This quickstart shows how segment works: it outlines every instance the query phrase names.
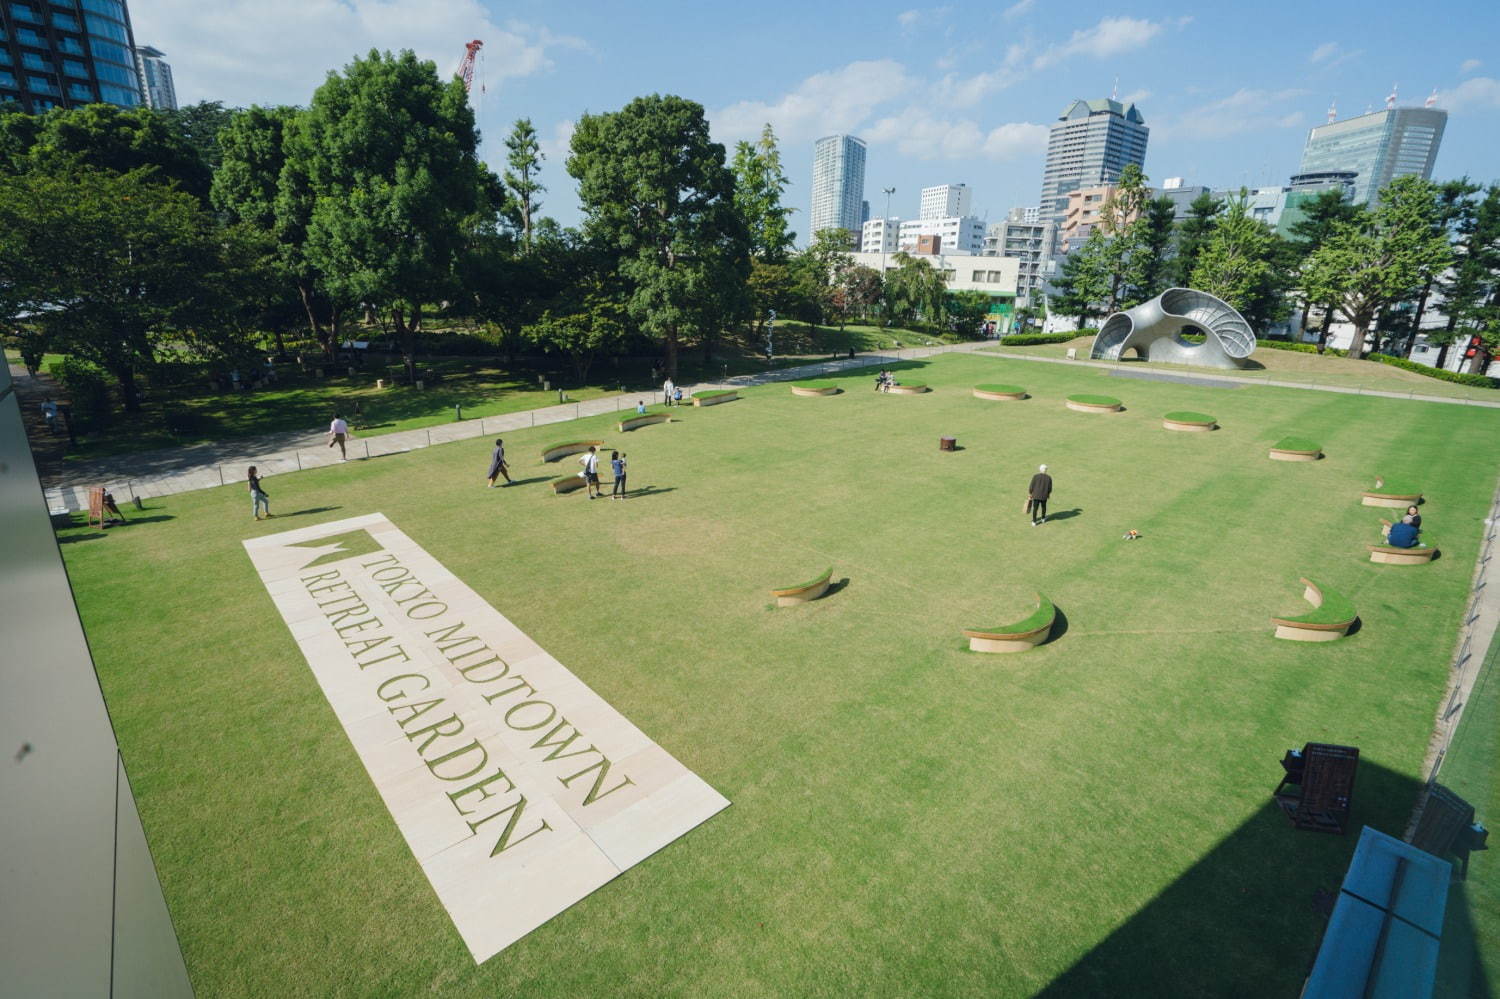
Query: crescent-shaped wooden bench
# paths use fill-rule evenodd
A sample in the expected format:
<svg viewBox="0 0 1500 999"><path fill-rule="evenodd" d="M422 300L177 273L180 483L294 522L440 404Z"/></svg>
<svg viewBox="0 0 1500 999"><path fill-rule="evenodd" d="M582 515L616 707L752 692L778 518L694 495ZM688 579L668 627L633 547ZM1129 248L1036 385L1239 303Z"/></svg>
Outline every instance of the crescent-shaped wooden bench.
<svg viewBox="0 0 1500 999"><path fill-rule="evenodd" d="M582 440L551 445L543 450L541 454L543 462L552 462L568 456L585 452L592 446L601 450L605 447L603 440Z"/></svg>
<svg viewBox="0 0 1500 999"><path fill-rule="evenodd" d="M579 473L555 479L550 483L555 495L560 495L584 488L587 482Z"/></svg>
<svg viewBox="0 0 1500 999"><path fill-rule="evenodd" d="M810 397L815 396L830 396L839 394L840 389L832 383L803 383L791 385L791 391L793 395Z"/></svg>
<svg viewBox="0 0 1500 999"><path fill-rule="evenodd" d="M739 399L737 390L713 390L694 393L691 401L695 407L711 406Z"/></svg>
<svg viewBox="0 0 1500 999"><path fill-rule="evenodd" d="M1410 565L1423 564L1433 561L1439 553L1439 549L1435 546L1425 544L1406 548L1396 547L1388 544L1367 544L1371 562L1398 565ZM1389 520L1381 519L1382 535L1387 537L1393 525Z"/></svg>
<svg viewBox="0 0 1500 999"><path fill-rule="evenodd" d="M1305 588L1303 596L1315 610L1296 617L1272 617L1271 621L1276 626L1275 637L1303 642L1328 642L1344 637L1358 617L1352 602L1342 595L1305 577L1300 580Z"/></svg>
<svg viewBox="0 0 1500 999"><path fill-rule="evenodd" d="M1217 425L1215 417L1202 413L1186 411L1167 412L1163 418L1163 427L1168 430L1186 432L1208 432L1216 429Z"/></svg>
<svg viewBox="0 0 1500 999"><path fill-rule="evenodd" d="M667 413L648 413L635 415L621 420L618 425L619 432L626 432L643 427L655 424L671 422L671 415Z"/></svg>
<svg viewBox="0 0 1500 999"><path fill-rule="evenodd" d="M778 607L784 607L809 602L823 595L829 588L833 571L830 566L823 574L808 582L796 586L773 589L772 594L776 597Z"/></svg>
<svg viewBox="0 0 1500 999"><path fill-rule="evenodd" d="M1380 486L1373 490L1363 492L1361 499L1362 505L1376 507L1403 508L1413 505L1420 505L1422 498L1422 491L1389 486Z"/></svg>
<svg viewBox="0 0 1500 999"><path fill-rule="evenodd" d="M1038 592L1036 609L1024 619L1002 627L986 629L964 629L962 634L969 639L971 651L995 653L1024 652L1046 641L1056 620L1056 608L1048 598Z"/></svg>
<svg viewBox="0 0 1500 999"><path fill-rule="evenodd" d="M887 389L889 394L923 394L930 391L927 385L918 383L896 384Z"/></svg>
<svg viewBox="0 0 1500 999"><path fill-rule="evenodd" d="M1268 457L1273 460L1296 462L1313 462L1322 458L1321 446L1317 442L1302 438L1289 437L1279 440L1269 451Z"/></svg>
<svg viewBox="0 0 1500 999"><path fill-rule="evenodd" d="M1106 413L1123 411L1123 404L1119 399L1101 395L1082 394L1067 397L1065 404L1071 410L1088 413Z"/></svg>
<svg viewBox="0 0 1500 999"><path fill-rule="evenodd" d="M1019 401L1027 398L1027 393L1024 387L1013 385L989 384L975 385L972 390L972 395L976 398L994 401Z"/></svg>

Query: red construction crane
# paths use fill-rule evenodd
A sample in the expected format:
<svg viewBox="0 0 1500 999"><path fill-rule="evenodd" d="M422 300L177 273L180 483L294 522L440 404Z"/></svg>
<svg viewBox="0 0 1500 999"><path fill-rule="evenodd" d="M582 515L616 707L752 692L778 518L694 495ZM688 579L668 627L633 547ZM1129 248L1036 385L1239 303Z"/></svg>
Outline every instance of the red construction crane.
<svg viewBox="0 0 1500 999"><path fill-rule="evenodd" d="M464 84L466 92L471 92L473 82L475 59L483 45L483 41L475 39L465 44L465 54L459 66L458 73ZM484 89L483 82L481 84L481 93Z"/></svg>

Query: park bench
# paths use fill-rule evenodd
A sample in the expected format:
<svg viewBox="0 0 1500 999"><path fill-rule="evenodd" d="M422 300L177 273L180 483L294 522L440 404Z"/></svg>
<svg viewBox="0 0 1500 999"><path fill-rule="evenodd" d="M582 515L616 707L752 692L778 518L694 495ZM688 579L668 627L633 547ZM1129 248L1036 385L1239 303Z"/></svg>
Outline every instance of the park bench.
<svg viewBox="0 0 1500 999"><path fill-rule="evenodd" d="M927 385L918 383L905 383L890 386L887 391L892 394L922 394L930 391Z"/></svg>
<svg viewBox="0 0 1500 999"><path fill-rule="evenodd" d="M998 653L1019 652L1026 651L1046 641L1056 620L1056 608L1048 598L1038 592L1036 609L1028 616L1014 623L995 628L977 629L964 629L962 633L970 642L970 651Z"/></svg>
<svg viewBox="0 0 1500 999"><path fill-rule="evenodd" d="M1026 390L1020 386L1010 385L985 384L976 386L971 390L974 397L987 400L1000 401L1019 401L1027 398Z"/></svg>
<svg viewBox="0 0 1500 999"><path fill-rule="evenodd" d="M1296 617L1272 617L1271 621L1276 626L1275 637L1297 641L1314 642L1333 641L1345 636L1358 617L1352 602L1336 592L1305 577L1299 581L1305 586L1304 597L1315 610Z"/></svg>
<svg viewBox="0 0 1500 999"><path fill-rule="evenodd" d="M1383 544L1367 544L1371 562L1384 564L1405 565L1425 564L1432 561L1439 553L1438 547L1424 544L1408 548L1404 548ZM1382 519L1382 535L1388 535L1393 525L1390 521Z"/></svg>
<svg viewBox="0 0 1500 999"><path fill-rule="evenodd" d="M1080 412L1091 413L1103 413L1118 412L1124 409L1122 402L1115 398L1101 395L1081 394L1067 397L1065 401L1067 408Z"/></svg>
<svg viewBox="0 0 1500 999"><path fill-rule="evenodd" d="M1387 487L1383 487L1373 490L1362 492L1362 506L1386 507L1403 509L1412 505L1419 505L1422 500L1422 493L1418 490Z"/></svg>
<svg viewBox="0 0 1500 999"><path fill-rule="evenodd" d="M626 432L650 425L670 422L671 418L669 413L657 413L638 414L621 420L618 425L619 432Z"/></svg>
<svg viewBox="0 0 1500 999"><path fill-rule="evenodd" d="M586 484L586 479L577 473L556 479L551 482L551 486L555 494L560 495L584 488Z"/></svg>
<svg viewBox="0 0 1500 999"><path fill-rule="evenodd" d="M1313 462L1323 457L1319 443L1303 438L1288 437L1280 440L1269 450L1269 457L1273 460L1296 462Z"/></svg>
<svg viewBox="0 0 1500 999"><path fill-rule="evenodd" d="M831 383L804 383L800 384L793 384L791 388L792 394L798 396L830 396L838 394L840 390L837 386Z"/></svg>
<svg viewBox="0 0 1500 999"><path fill-rule="evenodd" d="M1359 755L1357 747L1307 742L1300 752L1292 750L1282 759L1283 777L1273 793L1273 799L1297 828L1342 834L1350 811Z"/></svg>
<svg viewBox="0 0 1500 999"><path fill-rule="evenodd" d="M830 567L822 574L809 582L789 587L773 589L772 594L777 598L777 606L784 607L811 601L823 595L828 589L831 582L832 568Z"/></svg>
<svg viewBox="0 0 1500 999"><path fill-rule="evenodd" d="M713 390L711 391L701 391L693 394L692 402L695 407L711 406L739 399L737 390Z"/></svg>
<svg viewBox="0 0 1500 999"><path fill-rule="evenodd" d="M586 452L591 446L601 450L605 447L603 440L583 440L556 444L543 449L541 459L545 462L552 462L568 456Z"/></svg>
<svg viewBox="0 0 1500 999"><path fill-rule="evenodd" d="M1168 430L1186 432L1208 432L1214 430L1217 426L1215 417L1207 414L1188 411L1177 411L1165 414L1163 418L1163 427Z"/></svg>

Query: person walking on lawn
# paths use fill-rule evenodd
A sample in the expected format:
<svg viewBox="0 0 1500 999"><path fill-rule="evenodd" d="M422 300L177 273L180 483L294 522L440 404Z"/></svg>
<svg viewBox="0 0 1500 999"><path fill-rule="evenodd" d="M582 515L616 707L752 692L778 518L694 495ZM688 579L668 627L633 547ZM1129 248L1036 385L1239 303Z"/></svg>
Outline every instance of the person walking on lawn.
<svg viewBox="0 0 1500 999"><path fill-rule="evenodd" d="M488 488L495 488L497 477L504 476L506 486L512 483L508 470L502 439L496 439L491 462L487 477L488 483Z"/></svg>
<svg viewBox="0 0 1500 999"><path fill-rule="evenodd" d="M1048 465L1042 464L1035 475L1030 480L1025 510L1030 515L1032 527L1045 522L1047 505L1053 486L1053 480L1047 471Z"/></svg>
<svg viewBox="0 0 1500 999"><path fill-rule="evenodd" d="M673 398L674 384L672 380L669 376L663 383L664 404L671 407Z"/></svg>
<svg viewBox="0 0 1500 999"><path fill-rule="evenodd" d="M341 460L347 460L345 442L349 434L349 425L341 414L336 413L330 424L329 433L329 448L337 445L341 453Z"/></svg>
<svg viewBox="0 0 1500 999"><path fill-rule="evenodd" d="M587 454L583 456L583 467L588 497L591 500L602 494L598 472L598 460L597 447L590 445Z"/></svg>
<svg viewBox="0 0 1500 999"><path fill-rule="evenodd" d="M627 468L626 456L617 451L612 451L611 462L611 467L613 479L612 488L612 498L626 499L627 494L626 490Z"/></svg>
<svg viewBox="0 0 1500 999"><path fill-rule="evenodd" d="M261 486L261 481L258 475L256 466L250 466L248 470L248 481L249 491L252 497L252 512L255 519L260 521L262 509L268 519L272 516L269 510L269 498Z"/></svg>

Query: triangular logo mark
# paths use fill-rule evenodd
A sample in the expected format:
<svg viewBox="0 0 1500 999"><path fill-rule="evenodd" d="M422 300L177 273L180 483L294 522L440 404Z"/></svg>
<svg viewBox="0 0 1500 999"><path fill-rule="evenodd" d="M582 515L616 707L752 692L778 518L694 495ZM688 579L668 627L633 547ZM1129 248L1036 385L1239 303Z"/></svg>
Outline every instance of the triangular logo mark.
<svg viewBox="0 0 1500 999"><path fill-rule="evenodd" d="M288 547L293 547L309 549L317 553L313 559L302 566L303 570L329 563L382 551L384 546L365 529L357 529L348 532L324 538L290 544Z"/></svg>

